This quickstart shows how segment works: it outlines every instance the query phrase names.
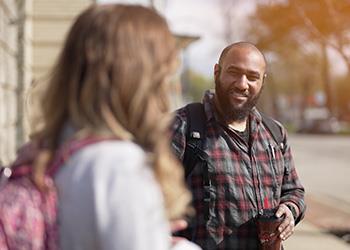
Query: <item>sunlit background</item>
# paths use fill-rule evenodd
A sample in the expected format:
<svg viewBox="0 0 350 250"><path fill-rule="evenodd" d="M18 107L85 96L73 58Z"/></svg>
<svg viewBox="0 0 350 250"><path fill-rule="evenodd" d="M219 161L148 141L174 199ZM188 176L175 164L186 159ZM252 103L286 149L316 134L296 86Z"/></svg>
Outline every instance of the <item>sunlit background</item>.
<svg viewBox="0 0 350 250"><path fill-rule="evenodd" d="M191 101L200 101L204 90L213 87L213 67L217 60L222 49L230 43L245 40L255 43L264 53L268 61L268 75L258 108L279 120L288 128L298 171L307 191L308 212L304 221L298 228L294 236L285 243L286 249L350 249L350 88L350 1L346 0L137 0L111 1L101 0L99 4L114 2L141 4L157 9L167 19L172 31L179 41L181 65L171 87L171 98L174 109ZM28 113L27 90L31 84L39 81L49 70L58 54L67 30L78 13L85 8L96 1L90 0L0 0L0 163L7 164L13 160L17 148L27 140L28 128L27 120Z"/></svg>

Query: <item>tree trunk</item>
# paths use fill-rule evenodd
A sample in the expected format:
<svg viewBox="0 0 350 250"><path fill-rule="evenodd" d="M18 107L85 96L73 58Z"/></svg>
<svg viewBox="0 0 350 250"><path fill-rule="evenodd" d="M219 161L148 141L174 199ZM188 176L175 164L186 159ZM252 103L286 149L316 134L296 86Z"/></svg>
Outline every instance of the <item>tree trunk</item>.
<svg viewBox="0 0 350 250"><path fill-rule="evenodd" d="M334 109L333 92L331 86L330 80L329 63L327 52L327 47L326 43L323 42L320 44L321 46L322 60L321 73L324 91L326 98L326 106L330 113L334 115Z"/></svg>

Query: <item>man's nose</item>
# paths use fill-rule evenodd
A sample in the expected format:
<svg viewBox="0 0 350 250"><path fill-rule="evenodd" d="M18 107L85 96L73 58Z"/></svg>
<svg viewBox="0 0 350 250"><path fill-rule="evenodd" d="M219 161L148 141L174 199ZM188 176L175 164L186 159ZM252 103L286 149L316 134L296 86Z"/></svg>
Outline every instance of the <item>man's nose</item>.
<svg viewBox="0 0 350 250"><path fill-rule="evenodd" d="M249 88L247 76L244 74L242 74L237 80L235 85L237 85L235 86L241 90L247 90Z"/></svg>

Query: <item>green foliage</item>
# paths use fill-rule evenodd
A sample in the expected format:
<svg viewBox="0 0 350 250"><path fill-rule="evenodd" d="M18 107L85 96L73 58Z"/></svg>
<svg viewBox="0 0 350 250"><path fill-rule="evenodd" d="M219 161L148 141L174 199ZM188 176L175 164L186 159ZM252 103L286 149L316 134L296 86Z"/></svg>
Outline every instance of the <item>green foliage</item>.
<svg viewBox="0 0 350 250"><path fill-rule="evenodd" d="M213 88L214 86L213 80L204 76L199 73L195 72L191 70L186 70L188 71L184 72L185 76L184 78L185 80L183 82L185 85L184 89L186 93L183 93L187 96L193 101L201 101L204 93L207 89Z"/></svg>

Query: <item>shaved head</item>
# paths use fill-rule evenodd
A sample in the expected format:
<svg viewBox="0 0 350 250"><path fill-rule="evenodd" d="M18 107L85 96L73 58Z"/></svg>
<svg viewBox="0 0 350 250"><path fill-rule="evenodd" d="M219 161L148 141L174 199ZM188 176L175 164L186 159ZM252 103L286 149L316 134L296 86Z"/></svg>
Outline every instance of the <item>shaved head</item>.
<svg viewBox="0 0 350 250"><path fill-rule="evenodd" d="M244 42L242 41L240 42L233 43L224 48L219 58L218 64L221 65L224 59L228 53L232 49L245 49L249 50L254 51L261 55L265 64L265 69L267 64L266 59L262 52L253 44L249 42Z"/></svg>

